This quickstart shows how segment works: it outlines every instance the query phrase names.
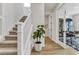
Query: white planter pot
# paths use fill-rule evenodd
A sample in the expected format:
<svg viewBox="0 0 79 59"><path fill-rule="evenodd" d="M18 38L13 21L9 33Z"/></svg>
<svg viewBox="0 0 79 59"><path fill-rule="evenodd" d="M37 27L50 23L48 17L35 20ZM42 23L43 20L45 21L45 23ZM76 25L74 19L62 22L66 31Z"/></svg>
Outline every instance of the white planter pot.
<svg viewBox="0 0 79 59"><path fill-rule="evenodd" d="M35 43L35 50L37 51L41 51L42 50L42 46L40 42L40 44Z"/></svg>
<svg viewBox="0 0 79 59"><path fill-rule="evenodd" d="M43 36L41 39L42 45L41 43L42 47L45 47L45 38Z"/></svg>

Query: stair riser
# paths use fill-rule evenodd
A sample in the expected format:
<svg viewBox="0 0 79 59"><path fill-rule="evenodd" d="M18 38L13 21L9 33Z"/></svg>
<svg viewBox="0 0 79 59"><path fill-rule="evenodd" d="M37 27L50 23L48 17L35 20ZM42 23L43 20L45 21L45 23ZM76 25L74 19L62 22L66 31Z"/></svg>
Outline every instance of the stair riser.
<svg viewBox="0 0 79 59"><path fill-rule="evenodd" d="M3 44L5 45L0 45L0 47L17 47L17 45L13 45L7 44L8 45Z"/></svg>
<svg viewBox="0 0 79 59"><path fill-rule="evenodd" d="M27 16L26 16L22 17L23 18L19 21L21 22L24 22L26 20Z"/></svg>
<svg viewBox="0 0 79 59"><path fill-rule="evenodd" d="M13 28L13 30L17 30L17 28Z"/></svg>
<svg viewBox="0 0 79 59"><path fill-rule="evenodd" d="M13 52L11 53L0 53L0 55L17 55L17 52Z"/></svg>
<svg viewBox="0 0 79 59"><path fill-rule="evenodd" d="M6 40L17 40L17 37L5 37Z"/></svg>
<svg viewBox="0 0 79 59"><path fill-rule="evenodd" d="M18 27L17 29L18 25L16 23L15 26L11 29L14 31L10 31L9 34L10 35L5 36L5 41L0 43L0 55L17 55L17 33ZM20 22L24 22L26 20L27 16L23 16L21 20L20 21Z"/></svg>
<svg viewBox="0 0 79 59"><path fill-rule="evenodd" d="M15 32L11 32L8 34L13 35L17 35L17 33Z"/></svg>
<svg viewBox="0 0 79 59"><path fill-rule="evenodd" d="M22 20L19 22L24 22L26 20Z"/></svg>
<svg viewBox="0 0 79 59"><path fill-rule="evenodd" d="M8 45L6 44L10 45L8 44L13 45L17 44L17 42L8 42L10 43L7 42L5 43L0 43L1 46L3 44Z"/></svg>
<svg viewBox="0 0 79 59"><path fill-rule="evenodd" d="M17 25L14 26L17 27Z"/></svg>

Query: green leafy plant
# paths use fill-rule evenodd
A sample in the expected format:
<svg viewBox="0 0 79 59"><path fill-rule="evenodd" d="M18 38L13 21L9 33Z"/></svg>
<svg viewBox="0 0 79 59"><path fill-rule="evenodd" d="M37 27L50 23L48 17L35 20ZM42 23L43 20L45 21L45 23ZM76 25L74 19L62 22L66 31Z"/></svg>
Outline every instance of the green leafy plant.
<svg viewBox="0 0 79 59"><path fill-rule="evenodd" d="M40 42L41 37L44 37L45 32L44 27L44 25L39 25L38 24L37 29L34 33L33 31L33 39L37 39L36 43L37 42Z"/></svg>

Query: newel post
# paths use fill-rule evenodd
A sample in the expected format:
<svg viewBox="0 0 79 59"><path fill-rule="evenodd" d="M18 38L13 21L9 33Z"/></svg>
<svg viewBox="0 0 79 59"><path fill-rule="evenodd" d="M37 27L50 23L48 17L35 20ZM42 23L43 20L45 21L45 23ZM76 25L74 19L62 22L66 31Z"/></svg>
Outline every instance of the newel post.
<svg viewBox="0 0 79 59"><path fill-rule="evenodd" d="M18 22L17 27L17 53L18 55L22 55L23 51L22 53L23 49L22 46L23 48L22 44L23 46L22 40L23 40L22 27L22 23L20 22Z"/></svg>

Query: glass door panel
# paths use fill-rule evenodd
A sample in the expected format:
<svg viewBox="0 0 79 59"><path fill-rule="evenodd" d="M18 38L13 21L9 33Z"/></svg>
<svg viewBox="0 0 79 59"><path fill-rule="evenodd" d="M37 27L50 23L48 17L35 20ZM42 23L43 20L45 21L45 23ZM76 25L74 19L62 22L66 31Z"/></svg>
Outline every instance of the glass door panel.
<svg viewBox="0 0 79 59"><path fill-rule="evenodd" d="M63 33L63 23L64 25L63 21L64 23L63 18L59 18L59 41L64 42L64 40L63 36L64 38Z"/></svg>

